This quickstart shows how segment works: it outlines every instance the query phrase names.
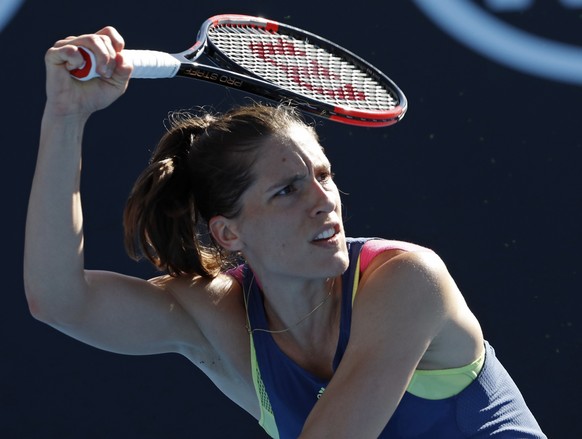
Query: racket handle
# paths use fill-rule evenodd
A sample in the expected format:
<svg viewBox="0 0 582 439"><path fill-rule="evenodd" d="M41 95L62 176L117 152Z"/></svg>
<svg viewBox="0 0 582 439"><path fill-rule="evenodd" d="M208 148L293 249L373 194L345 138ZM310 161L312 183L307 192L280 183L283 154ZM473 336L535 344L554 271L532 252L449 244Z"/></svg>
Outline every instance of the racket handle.
<svg viewBox="0 0 582 439"><path fill-rule="evenodd" d="M157 79L174 77L180 68L181 62L176 58L168 53L148 50L123 50L123 56L128 62L133 65L132 78L145 79ZM86 81L100 76L96 70L96 63L94 54L88 49L82 47L78 47L84 59L84 63L80 68L72 70L70 74L75 78L82 81Z"/></svg>

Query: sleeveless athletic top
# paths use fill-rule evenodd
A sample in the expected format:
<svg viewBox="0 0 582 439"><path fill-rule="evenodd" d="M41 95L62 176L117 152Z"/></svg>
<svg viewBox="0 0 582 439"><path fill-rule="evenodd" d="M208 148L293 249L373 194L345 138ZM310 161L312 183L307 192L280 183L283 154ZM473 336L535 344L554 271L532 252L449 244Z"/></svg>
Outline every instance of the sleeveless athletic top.
<svg viewBox="0 0 582 439"><path fill-rule="evenodd" d="M493 348L485 341L485 357L464 367L439 371L416 371L407 390L392 417L379 437L383 439L394 438L443 439L496 437L502 439L513 439L546 438L527 406L518 388L496 357ZM301 368L281 351L269 333L259 331L251 334L250 338L253 379L261 408L260 424L271 437L283 439L297 439L307 417L329 383ZM394 249L409 251L430 251L410 243L382 240L374 240L366 245L367 251L360 256L363 245L371 238L347 238L351 264L342 277L342 298L339 339L333 364L334 371L338 366L346 349L350 334L352 307L361 271L379 252ZM256 282L251 282L252 272L248 266L244 265L229 272L241 282L248 296L248 314L251 328L268 328L261 293Z"/></svg>

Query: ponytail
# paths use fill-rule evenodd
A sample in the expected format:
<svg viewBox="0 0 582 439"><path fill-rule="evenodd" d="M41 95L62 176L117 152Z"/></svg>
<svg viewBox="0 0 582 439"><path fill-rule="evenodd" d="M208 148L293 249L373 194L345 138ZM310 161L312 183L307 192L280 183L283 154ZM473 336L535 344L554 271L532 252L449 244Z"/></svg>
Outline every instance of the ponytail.
<svg viewBox="0 0 582 439"><path fill-rule="evenodd" d="M209 220L217 214L234 219L241 211L240 197L255 179L252 173L253 164L266 137L282 132L293 124L302 123L296 113L286 107L273 107L256 104L238 108L219 116L210 115L196 116L185 113L176 113L169 118L170 126L158 144L147 167L138 178L127 201L124 213L125 243L128 254L137 261L143 255L160 270L166 270L171 276L198 275L208 278L214 277L232 260L232 256L215 243L208 229Z"/></svg>
<svg viewBox="0 0 582 439"><path fill-rule="evenodd" d="M168 271L169 275L176 276L187 273L210 277L215 276L220 268L218 252L201 241L197 228L200 219L193 197L188 166L189 154L193 140L201 135L208 122L206 119L190 119L187 124L175 118L172 127L161 139L147 167L138 178L128 199L124 213L125 245L129 255L137 260L143 255L159 269Z"/></svg>

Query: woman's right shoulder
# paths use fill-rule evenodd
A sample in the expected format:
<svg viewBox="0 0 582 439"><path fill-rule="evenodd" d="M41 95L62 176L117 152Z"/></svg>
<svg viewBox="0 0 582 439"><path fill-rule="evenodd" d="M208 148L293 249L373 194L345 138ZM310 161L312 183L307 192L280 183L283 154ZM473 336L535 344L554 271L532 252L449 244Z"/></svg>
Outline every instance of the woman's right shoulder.
<svg viewBox="0 0 582 439"><path fill-rule="evenodd" d="M242 293L242 288L235 278L227 274L222 273L213 278L206 278L199 276L162 276L151 279L149 281L174 297L177 306L181 307L196 323L211 346L215 349L221 350L240 337L247 337L246 330L246 315Z"/></svg>
<svg viewBox="0 0 582 439"><path fill-rule="evenodd" d="M149 282L159 288L171 294L187 309L191 306L201 307L208 306L217 307L221 302L234 300L237 301L241 298L241 286L237 277L227 273L221 273L213 278L207 278L200 276L185 275L177 276L163 275L149 279Z"/></svg>

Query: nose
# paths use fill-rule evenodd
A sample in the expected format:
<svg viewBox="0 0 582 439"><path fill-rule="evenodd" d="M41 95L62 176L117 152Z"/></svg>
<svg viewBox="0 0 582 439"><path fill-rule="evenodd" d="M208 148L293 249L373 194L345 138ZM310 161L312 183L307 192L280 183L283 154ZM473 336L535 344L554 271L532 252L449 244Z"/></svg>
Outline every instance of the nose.
<svg viewBox="0 0 582 439"><path fill-rule="evenodd" d="M316 216L320 214L328 214L334 211L336 207L337 197L336 191L334 190L335 186L333 182L326 182L325 184L315 179L312 182L310 190L310 195L312 202L310 203L311 207L311 216Z"/></svg>

